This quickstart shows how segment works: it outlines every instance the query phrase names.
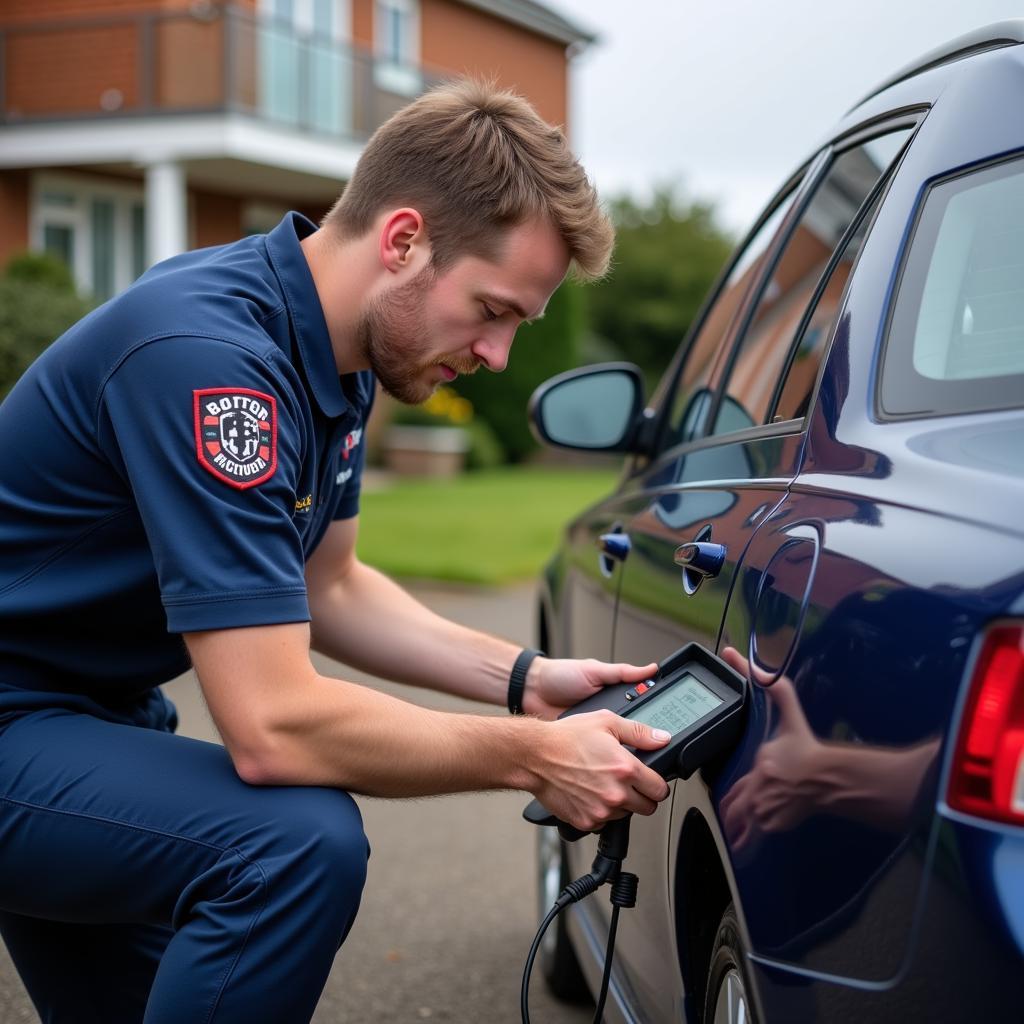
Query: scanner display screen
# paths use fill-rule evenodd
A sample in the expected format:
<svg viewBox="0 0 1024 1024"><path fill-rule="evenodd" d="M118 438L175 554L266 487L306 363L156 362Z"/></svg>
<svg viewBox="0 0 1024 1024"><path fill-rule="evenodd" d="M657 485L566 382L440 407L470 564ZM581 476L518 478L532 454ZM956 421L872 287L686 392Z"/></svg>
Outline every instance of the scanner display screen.
<svg viewBox="0 0 1024 1024"><path fill-rule="evenodd" d="M625 712L627 716L655 728L663 729L673 734L679 733L708 714L724 702L696 679L692 674L686 673L681 679L635 708Z"/></svg>

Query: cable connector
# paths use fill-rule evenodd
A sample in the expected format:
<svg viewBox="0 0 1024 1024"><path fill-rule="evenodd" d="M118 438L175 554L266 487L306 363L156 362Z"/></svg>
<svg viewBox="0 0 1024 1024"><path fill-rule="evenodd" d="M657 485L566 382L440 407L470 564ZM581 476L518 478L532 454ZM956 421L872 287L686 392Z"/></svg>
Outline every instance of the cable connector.
<svg viewBox="0 0 1024 1024"><path fill-rule="evenodd" d="M555 906L561 909L571 904L579 901L595 892L605 880L595 874L591 873L580 877L567 884L555 901Z"/></svg>
<svg viewBox="0 0 1024 1024"><path fill-rule="evenodd" d="M619 876L613 882L610 895L610 900L614 907L631 908L636 905L636 897L638 886L638 876L629 872L620 872Z"/></svg>

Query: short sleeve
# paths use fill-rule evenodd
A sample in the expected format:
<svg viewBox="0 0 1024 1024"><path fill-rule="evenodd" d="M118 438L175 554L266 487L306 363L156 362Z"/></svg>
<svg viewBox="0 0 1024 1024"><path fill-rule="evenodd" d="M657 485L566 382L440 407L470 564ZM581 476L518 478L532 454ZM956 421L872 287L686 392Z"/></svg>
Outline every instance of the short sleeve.
<svg viewBox="0 0 1024 1024"><path fill-rule="evenodd" d="M310 420L293 369L283 360L275 362L237 343L214 339L181 337L157 339L135 349L110 375L99 398L98 435L106 453L131 490L151 549L170 633L309 620L302 543L292 519Z"/></svg>

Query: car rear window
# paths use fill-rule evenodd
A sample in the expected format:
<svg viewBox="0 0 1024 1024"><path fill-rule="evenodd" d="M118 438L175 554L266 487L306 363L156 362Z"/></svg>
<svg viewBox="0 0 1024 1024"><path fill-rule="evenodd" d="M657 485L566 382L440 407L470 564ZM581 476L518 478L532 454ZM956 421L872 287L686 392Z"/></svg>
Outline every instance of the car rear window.
<svg viewBox="0 0 1024 1024"><path fill-rule="evenodd" d="M936 184L928 192L910 246L891 317L881 380L882 413L903 416L927 416L1024 406L1024 159L1016 158Z"/></svg>

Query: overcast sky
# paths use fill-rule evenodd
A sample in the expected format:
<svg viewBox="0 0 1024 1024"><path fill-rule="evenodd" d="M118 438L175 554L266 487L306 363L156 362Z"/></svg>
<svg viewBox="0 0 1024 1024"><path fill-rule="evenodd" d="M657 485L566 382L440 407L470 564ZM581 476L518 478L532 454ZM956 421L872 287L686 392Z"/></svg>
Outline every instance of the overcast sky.
<svg viewBox="0 0 1024 1024"><path fill-rule="evenodd" d="M701 0L544 0L549 6L601 38L575 61L571 79L571 130L573 144L603 194L627 191L644 194L657 182L682 181L689 193L717 201L724 223L738 234L839 117L884 78L931 49L969 31L1024 14L1024 2L1001 0Z"/></svg>

